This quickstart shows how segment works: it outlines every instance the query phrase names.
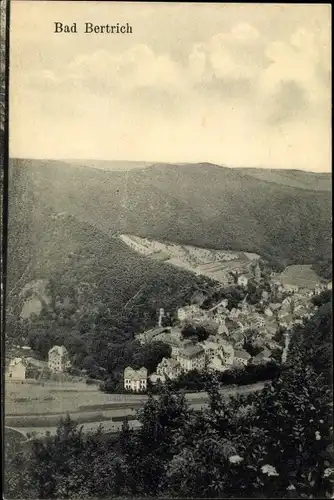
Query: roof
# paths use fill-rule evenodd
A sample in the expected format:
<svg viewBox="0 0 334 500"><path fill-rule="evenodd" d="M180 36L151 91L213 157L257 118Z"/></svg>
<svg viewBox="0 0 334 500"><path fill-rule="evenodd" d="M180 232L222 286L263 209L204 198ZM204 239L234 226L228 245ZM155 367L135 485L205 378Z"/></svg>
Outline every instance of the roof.
<svg viewBox="0 0 334 500"><path fill-rule="evenodd" d="M124 373L124 378L126 378L132 380L136 380L144 378L146 379L147 377L147 369L144 367L143 367L138 370L133 369L133 368L129 366L125 368Z"/></svg>
<svg viewBox="0 0 334 500"><path fill-rule="evenodd" d="M181 355L182 355L185 357L192 358L197 356L201 354L204 354L204 350L202 346L198 345L190 345L185 347L184 347L180 354Z"/></svg>
<svg viewBox="0 0 334 500"><path fill-rule="evenodd" d="M166 327L155 327L155 328L148 330L139 334L138 336L141 336L146 337L151 339L163 332L170 332L170 328Z"/></svg>
<svg viewBox="0 0 334 500"><path fill-rule="evenodd" d="M23 358L16 357L16 358L11 359L9 362L9 366L12 367L16 366L17 364L21 363L25 365L26 365L25 359Z"/></svg>
<svg viewBox="0 0 334 500"><path fill-rule="evenodd" d="M211 349L216 350L220 348L221 347L217 342L207 341L205 343L204 341L201 345L205 351Z"/></svg>
<svg viewBox="0 0 334 500"><path fill-rule="evenodd" d="M269 306L272 310L276 310L280 308L281 306L281 304L279 303L270 303Z"/></svg>
<svg viewBox="0 0 334 500"><path fill-rule="evenodd" d="M159 365L165 362L172 368L178 368L176 367L180 366L178 362L175 359L171 358L163 358Z"/></svg>
<svg viewBox="0 0 334 500"><path fill-rule="evenodd" d="M60 355L64 355L68 353L67 349L63 345L61 346L55 345L49 350L49 354L54 351L57 351Z"/></svg>
<svg viewBox="0 0 334 500"><path fill-rule="evenodd" d="M234 356L235 358L239 358L247 360L251 358L250 354L244 350L240 349L235 351Z"/></svg>

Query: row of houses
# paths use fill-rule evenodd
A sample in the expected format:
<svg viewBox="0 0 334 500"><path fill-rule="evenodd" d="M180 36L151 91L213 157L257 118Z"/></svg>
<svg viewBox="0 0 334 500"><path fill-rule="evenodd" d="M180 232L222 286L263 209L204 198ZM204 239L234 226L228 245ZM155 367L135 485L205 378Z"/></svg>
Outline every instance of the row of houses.
<svg viewBox="0 0 334 500"><path fill-rule="evenodd" d="M63 346L54 345L48 352L48 362L41 361L29 356L17 356L9 360L6 372L6 378L13 380L25 380L27 371L30 366L42 370L47 368L53 373L61 373L66 371L71 365L67 349Z"/></svg>

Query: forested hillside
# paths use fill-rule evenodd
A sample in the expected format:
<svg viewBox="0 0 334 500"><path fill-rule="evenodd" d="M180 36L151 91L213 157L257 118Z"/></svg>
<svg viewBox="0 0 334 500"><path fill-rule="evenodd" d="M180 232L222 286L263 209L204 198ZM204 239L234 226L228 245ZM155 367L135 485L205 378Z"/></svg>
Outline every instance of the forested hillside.
<svg viewBox="0 0 334 500"><path fill-rule="evenodd" d="M19 247L39 242L42 235L46 215L65 212L74 216L77 220L87 222L109 235L119 232L211 248L252 251L268 258L276 258L285 263L314 263L331 257L331 192L318 191L310 185L309 190L260 180L237 169L224 168L208 164L184 165L158 165L147 168L122 172L99 170L94 168L75 166L60 162L36 160L12 160L10 170L10 222L15 239L12 245L12 257L17 263L15 244L19 253Z"/></svg>
<svg viewBox="0 0 334 500"><path fill-rule="evenodd" d="M94 367L103 367L111 372L127 365L139 348L133 341L134 334L157 324L159 308L164 308L167 314L173 315L178 307L190 302L195 294L201 290L205 293L214 287L215 283L177 268L147 259L128 248L121 240L112 237L86 223L80 222L72 216L55 217L51 215L42 220L39 229L43 228L39 239L21 247L20 262L25 261L26 267L21 269L23 278L20 282L9 279L10 291L8 295L7 339L20 342L26 340L43 358L47 357L48 350L55 344L64 344L69 350L74 365L81 368L92 368L91 373L98 374ZM30 282L44 277L49 281L45 291L48 297L39 315L32 315L27 321L19 319L25 296L19 293L25 280ZM87 356L93 361L86 361ZM124 362L119 361L123 356Z"/></svg>

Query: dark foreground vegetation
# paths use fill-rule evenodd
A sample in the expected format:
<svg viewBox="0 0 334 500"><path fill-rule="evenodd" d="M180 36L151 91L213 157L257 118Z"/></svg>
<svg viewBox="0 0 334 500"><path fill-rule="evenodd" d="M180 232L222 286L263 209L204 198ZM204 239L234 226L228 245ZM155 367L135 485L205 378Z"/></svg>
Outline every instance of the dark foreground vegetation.
<svg viewBox="0 0 334 500"><path fill-rule="evenodd" d="M34 441L32 449L25 454L7 449L5 466L6 474L5 498L69 498L74 499L154 496L158 497L237 498L331 498L333 489L332 444L332 375L331 371L332 349L332 314L330 302L324 302L315 314L306 324L295 331L292 337L287 369L278 374L262 392L235 397L226 402L220 397L218 381L213 377L205 383L209 396L209 408L197 413L188 406L182 393L167 387L157 399L151 397L137 415L142 427L132 431L125 421L119 438L103 436L103 429L85 436L78 425L68 419L61 423L56 436Z"/></svg>

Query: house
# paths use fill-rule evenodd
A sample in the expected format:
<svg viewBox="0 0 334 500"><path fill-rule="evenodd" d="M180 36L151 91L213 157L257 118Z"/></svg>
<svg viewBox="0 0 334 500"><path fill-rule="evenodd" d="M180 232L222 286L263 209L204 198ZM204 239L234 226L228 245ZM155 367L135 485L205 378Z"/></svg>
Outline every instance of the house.
<svg viewBox="0 0 334 500"><path fill-rule="evenodd" d="M237 328L239 329L233 331L233 332L230 336L231 340L236 348L242 347L244 343L244 330L240 328Z"/></svg>
<svg viewBox="0 0 334 500"><path fill-rule="evenodd" d="M209 363L214 357L223 352L223 346L216 342L208 340L200 344L203 348L205 352L206 359Z"/></svg>
<svg viewBox="0 0 334 500"><path fill-rule="evenodd" d="M261 296L264 301L267 301L269 298L269 292L267 290L263 290Z"/></svg>
<svg viewBox="0 0 334 500"><path fill-rule="evenodd" d="M329 282L327 285L327 289L330 290L332 290L332 282Z"/></svg>
<svg viewBox="0 0 334 500"><path fill-rule="evenodd" d="M211 359L208 365L208 370L222 372L228 369L228 368L225 363L223 357L222 359L221 355L215 355L212 360Z"/></svg>
<svg viewBox="0 0 334 500"><path fill-rule="evenodd" d="M48 366L51 372L62 372L68 369L71 365L69 358L67 349L63 346L54 345L49 351L48 356Z"/></svg>
<svg viewBox="0 0 334 500"><path fill-rule="evenodd" d="M251 328L259 329L265 326L265 319L260 315L256 314L249 318L249 321Z"/></svg>
<svg viewBox="0 0 334 500"><path fill-rule="evenodd" d="M202 315L202 312L198 306L199 305L188 305L177 310L177 316L179 321L181 322L190 321Z"/></svg>
<svg viewBox="0 0 334 500"><path fill-rule="evenodd" d="M236 319L240 314L240 310L236 308L232 308L232 310L230 312L229 318L232 319Z"/></svg>
<svg viewBox="0 0 334 500"><path fill-rule="evenodd" d="M251 357L249 353L242 349L238 350L236 350L234 354L234 363L237 364L247 365Z"/></svg>
<svg viewBox="0 0 334 500"><path fill-rule="evenodd" d="M288 316L289 316L289 310L285 309L278 311L278 319L280 320Z"/></svg>
<svg viewBox="0 0 334 500"><path fill-rule="evenodd" d="M167 358L163 358L161 362L158 365L156 371L156 375L171 379L177 378L181 373L182 371L180 364L174 359Z"/></svg>
<svg viewBox="0 0 334 500"><path fill-rule="evenodd" d="M138 341L143 345L143 344L151 342L155 340L155 338L162 334L166 332L170 332L172 328L168 327L159 327L159 326L154 328L140 333L135 336Z"/></svg>
<svg viewBox="0 0 334 500"><path fill-rule="evenodd" d="M7 375L9 379L16 380L25 380L26 376L26 371L27 365L26 361L22 358L15 358L11 360L10 360L7 371Z"/></svg>
<svg viewBox="0 0 334 500"><path fill-rule="evenodd" d="M243 287L247 287L248 283L248 278L244 275L240 275L242 276L239 276L237 281L238 285Z"/></svg>
<svg viewBox="0 0 334 500"><path fill-rule="evenodd" d="M281 308L281 304L277 302L278 303L270 303L269 306L271 310L275 312L276 311L280 309Z"/></svg>
<svg viewBox="0 0 334 500"><path fill-rule="evenodd" d="M292 302L292 298L291 296L287 296L282 302L282 306L280 307L284 308L283 307L285 308L290 307L290 306Z"/></svg>
<svg viewBox="0 0 334 500"><path fill-rule="evenodd" d="M135 370L130 367L126 367L124 371L124 388L127 390L131 390L137 392L141 392L146 390L147 386L147 370L144 366L138 370Z"/></svg>
<svg viewBox="0 0 334 500"><path fill-rule="evenodd" d="M186 346L180 350L176 358L181 367L184 371L197 370L203 370L205 367L205 352L202 346L193 344L193 345Z"/></svg>
<svg viewBox="0 0 334 500"><path fill-rule="evenodd" d="M228 343L224 343L222 346L223 348L223 352L221 356L223 360L226 365L232 366L234 361L234 357L235 353L234 352L234 348L232 344Z"/></svg>
<svg viewBox="0 0 334 500"><path fill-rule="evenodd" d="M273 311L269 308L271 307L267 307L266 309L265 307L264 314L268 317L272 317L273 315Z"/></svg>
<svg viewBox="0 0 334 500"><path fill-rule="evenodd" d="M297 285L293 285L288 284L284 285L284 290L288 292L298 292L299 288Z"/></svg>
<svg viewBox="0 0 334 500"><path fill-rule="evenodd" d="M269 362L271 359L271 352L269 349L265 348L261 351L261 352L252 358L252 363L255 364L263 364Z"/></svg>

